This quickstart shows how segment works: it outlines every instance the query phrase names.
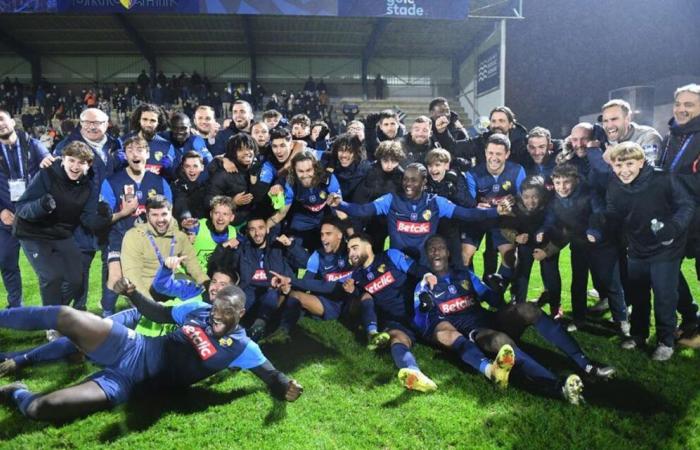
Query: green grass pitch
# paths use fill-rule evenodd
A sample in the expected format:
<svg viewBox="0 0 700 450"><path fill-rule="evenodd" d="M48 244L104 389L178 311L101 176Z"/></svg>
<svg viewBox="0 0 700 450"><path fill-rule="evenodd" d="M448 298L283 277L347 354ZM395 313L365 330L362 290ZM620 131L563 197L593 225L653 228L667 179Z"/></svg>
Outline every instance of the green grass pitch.
<svg viewBox="0 0 700 450"><path fill-rule="evenodd" d="M301 382L306 391L297 403L289 404L272 399L261 382L249 373L222 373L186 390L164 394L143 394L123 407L57 426L25 420L12 405L0 405L0 449L89 448L160 449L277 448L385 448L442 449L454 448L601 449L700 448L700 359L692 349L679 350L669 363L655 363L640 351L624 352L604 325L573 334L591 358L615 365L619 376L610 382L586 385L586 405L576 408L555 399L543 398L513 384L506 392L496 391L486 379L466 369L455 357L420 344L414 351L423 370L439 384L438 392L428 395L405 391L398 383L389 353L368 353L361 335L338 323L304 319L288 345L262 347L276 366ZM96 369L91 365L62 362L29 368L0 380L3 384L21 378L35 391L49 391L75 383ZM557 373L566 374L574 368L563 355L543 343L535 333L529 330L524 337L524 348ZM12 350L40 344L45 340L42 332L23 333L0 330L0 350ZM22 262L26 305L40 304L36 278L23 257ZM700 293L694 271L688 261L683 267L697 299ZM91 293L99 292L99 259L92 266ZM561 263L564 286L569 284L568 252L563 255ZM530 295L535 298L542 286L538 276L533 276ZM89 309L99 311L97 295L92 294ZM564 306L567 311L570 305L565 288ZM0 298L5 299L4 287L0 286Z"/></svg>

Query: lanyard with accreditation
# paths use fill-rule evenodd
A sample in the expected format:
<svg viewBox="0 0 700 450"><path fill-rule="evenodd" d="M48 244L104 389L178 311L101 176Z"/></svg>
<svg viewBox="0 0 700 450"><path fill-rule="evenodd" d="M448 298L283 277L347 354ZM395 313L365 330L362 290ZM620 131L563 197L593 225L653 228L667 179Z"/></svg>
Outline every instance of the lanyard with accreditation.
<svg viewBox="0 0 700 450"><path fill-rule="evenodd" d="M5 165L9 188L10 200L14 202L18 201L26 189L28 175L25 171L28 166L28 142L20 135L19 135L14 147L1 144ZM17 167L13 169L13 161L10 157L10 153L14 150L16 151L16 157Z"/></svg>

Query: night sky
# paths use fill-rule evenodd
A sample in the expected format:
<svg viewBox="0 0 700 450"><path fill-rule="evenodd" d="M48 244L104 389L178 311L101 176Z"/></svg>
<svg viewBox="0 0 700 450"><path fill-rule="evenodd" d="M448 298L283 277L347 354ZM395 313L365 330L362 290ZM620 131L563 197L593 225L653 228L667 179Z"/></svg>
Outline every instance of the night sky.
<svg viewBox="0 0 700 450"><path fill-rule="evenodd" d="M519 121L529 128L538 125L550 128L555 136L559 136L561 127L574 125L580 115L596 111L607 99L609 90L624 86L644 84L673 75L694 75L700 84L700 0L524 0L524 20L510 20L507 27L507 49L506 103L515 111Z"/></svg>

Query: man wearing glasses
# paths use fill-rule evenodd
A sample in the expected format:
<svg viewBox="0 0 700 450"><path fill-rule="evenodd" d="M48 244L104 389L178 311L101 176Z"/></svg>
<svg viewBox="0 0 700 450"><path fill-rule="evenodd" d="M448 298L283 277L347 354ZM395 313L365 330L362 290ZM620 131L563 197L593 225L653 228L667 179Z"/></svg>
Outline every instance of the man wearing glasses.
<svg viewBox="0 0 700 450"><path fill-rule="evenodd" d="M102 186L103 181L114 173L121 170L123 165L121 161L125 161L121 142L106 133L108 126L109 117L102 110L95 108L87 108L80 115L80 126L58 144L53 152L56 157L60 157L64 148L73 141L81 141L87 144L95 155L92 166L94 173L94 180L98 189ZM83 278L83 287L81 296L74 300L73 306L78 309L85 309L86 305L89 279L89 268L97 250L101 250L102 260L102 293L103 301L112 304L116 301L116 295L106 288L107 270L107 243L106 236L96 236L80 225L73 234L82 254ZM118 158L121 152L122 158Z"/></svg>

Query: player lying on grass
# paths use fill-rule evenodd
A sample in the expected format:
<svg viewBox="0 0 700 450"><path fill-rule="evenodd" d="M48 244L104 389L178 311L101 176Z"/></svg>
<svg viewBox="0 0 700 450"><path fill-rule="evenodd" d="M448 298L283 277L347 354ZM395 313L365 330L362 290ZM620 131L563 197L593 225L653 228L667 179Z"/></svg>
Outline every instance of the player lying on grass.
<svg viewBox="0 0 700 450"><path fill-rule="evenodd" d="M502 370L515 355L515 370L546 393L561 395L574 405L580 402L583 384L578 375L571 375L562 381L519 348L514 339L519 339L527 327L533 326L542 337L570 357L585 375L604 379L612 376L615 369L596 365L589 360L578 345L559 324L531 303L511 304L507 305L489 289L470 271L457 271L449 268L449 253L445 239L438 234L426 240L425 250L432 274L426 275L416 288L414 299L414 324L422 332L423 336L457 352L463 361L504 387L508 384L507 372ZM498 354L495 374L491 362L479 350L468 347L470 342L476 343L479 349L489 354ZM491 312L481 307L479 300L486 300L490 305L498 308L497 312Z"/></svg>
<svg viewBox="0 0 700 450"><path fill-rule="evenodd" d="M33 394L23 383L15 382L0 388L0 396L11 398L24 415L33 419L51 421L64 421L109 408L126 401L137 386L153 383L157 386L188 386L227 368L249 369L264 381L275 395L290 401L296 400L303 391L301 385L276 370L238 324L244 312L245 294L236 286L227 286L218 292L211 305L201 302L188 302L172 307L164 306L145 297L126 279L120 279L115 286L115 291L128 297L143 315L158 323L175 323L180 326L171 334L154 338L143 336L109 319L103 319L93 314L62 306L0 310L0 327L23 330L55 329L68 338L94 362L104 368L80 384L46 394Z"/></svg>
<svg viewBox="0 0 700 450"><path fill-rule="evenodd" d="M182 257L168 257L154 279L151 291L153 298L173 298L164 302L166 306L173 306L184 301L203 301L210 303L220 289L233 283L233 275L221 269L216 269L211 275L211 279L206 292L193 282L185 279L180 280L173 278L173 270L178 270ZM81 355L79 350L68 337L60 337L47 343L33 348L10 352L0 353L0 377L24 367L39 363L50 362ZM108 317L113 321L144 335L153 337L163 335L173 331L177 328L175 324L167 324L155 323L142 316L136 308L130 308Z"/></svg>

